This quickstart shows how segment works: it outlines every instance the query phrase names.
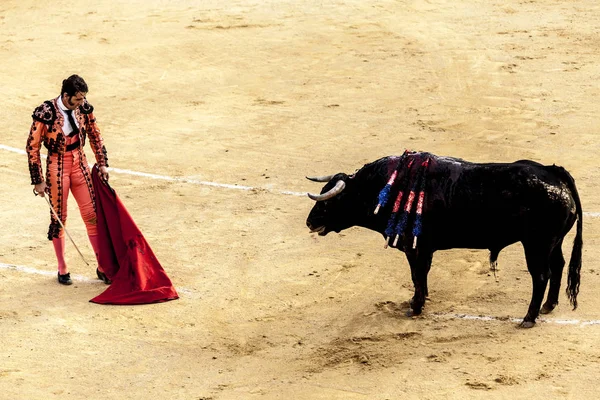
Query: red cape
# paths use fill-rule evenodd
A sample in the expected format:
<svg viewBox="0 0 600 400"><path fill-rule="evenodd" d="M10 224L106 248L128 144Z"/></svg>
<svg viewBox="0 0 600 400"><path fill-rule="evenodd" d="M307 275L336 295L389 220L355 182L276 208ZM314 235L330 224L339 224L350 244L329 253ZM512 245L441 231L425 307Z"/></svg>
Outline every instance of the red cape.
<svg viewBox="0 0 600 400"><path fill-rule="evenodd" d="M95 164L92 171L92 176L97 214L98 226L99 262L108 278L112 280L112 284L101 294L89 301L94 303L128 305L160 302L177 299L178 295L170 280L139 229L113 189L104 181L100 177L98 168Z"/></svg>

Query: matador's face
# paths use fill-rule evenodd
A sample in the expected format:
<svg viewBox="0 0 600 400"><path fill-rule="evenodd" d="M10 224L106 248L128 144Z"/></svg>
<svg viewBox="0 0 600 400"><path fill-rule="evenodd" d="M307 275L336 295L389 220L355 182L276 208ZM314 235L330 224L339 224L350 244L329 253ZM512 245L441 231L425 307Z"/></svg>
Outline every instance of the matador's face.
<svg viewBox="0 0 600 400"><path fill-rule="evenodd" d="M66 92L62 94L62 99L63 103L67 108L71 110L75 110L77 108L82 105L86 98L86 93L81 92L77 92L74 96L69 96Z"/></svg>

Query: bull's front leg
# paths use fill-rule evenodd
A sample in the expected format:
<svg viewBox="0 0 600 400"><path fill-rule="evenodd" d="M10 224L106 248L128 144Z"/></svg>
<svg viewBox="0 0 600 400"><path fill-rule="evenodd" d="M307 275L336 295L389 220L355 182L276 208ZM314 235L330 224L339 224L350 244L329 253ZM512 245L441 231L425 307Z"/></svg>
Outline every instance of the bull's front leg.
<svg viewBox="0 0 600 400"><path fill-rule="evenodd" d="M411 269L411 274L414 287L414 295L410 302L411 309L407 313L408 316L420 315L425 302L425 299L428 294L427 278L431 265L433 253L432 252L419 250L420 251L406 253L407 258Z"/></svg>

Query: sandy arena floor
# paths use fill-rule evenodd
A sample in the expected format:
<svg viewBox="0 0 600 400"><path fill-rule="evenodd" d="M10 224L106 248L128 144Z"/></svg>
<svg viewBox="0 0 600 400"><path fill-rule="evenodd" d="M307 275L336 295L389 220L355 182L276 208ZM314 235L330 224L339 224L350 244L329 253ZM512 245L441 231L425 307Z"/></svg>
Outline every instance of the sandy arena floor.
<svg viewBox="0 0 600 400"><path fill-rule="evenodd" d="M415 1L186 0L68 1L3 0L0 4L0 86L3 97L0 140L0 399L480 399L597 399L600 386L600 264L600 182L599 151L600 7L595 0ZM532 290L520 244L501 252L499 283L490 275L485 251L456 250L436 253L430 278L430 300L422 317L411 320L402 314L413 289L405 256L392 249L384 250L381 236L359 228L322 237L309 234L304 221L314 203L301 193L321 188L303 176L350 172L384 155L400 154L407 148L478 161L508 162L526 158L566 167L575 177L584 208L584 255L579 309L571 311L563 290L559 306L547 321L529 330L517 329L513 319L524 317ZM34 107L59 94L61 80L74 72L87 80L113 168L111 181L180 293L178 301L146 306L102 306L87 302L105 288L68 243L68 263L77 280L70 288L56 284L54 251L46 238L49 216L45 201L32 195L24 147ZM93 256L74 202L70 201L70 232L88 260ZM476 320L455 318L456 314L493 317ZM570 257L572 231L563 250Z"/></svg>

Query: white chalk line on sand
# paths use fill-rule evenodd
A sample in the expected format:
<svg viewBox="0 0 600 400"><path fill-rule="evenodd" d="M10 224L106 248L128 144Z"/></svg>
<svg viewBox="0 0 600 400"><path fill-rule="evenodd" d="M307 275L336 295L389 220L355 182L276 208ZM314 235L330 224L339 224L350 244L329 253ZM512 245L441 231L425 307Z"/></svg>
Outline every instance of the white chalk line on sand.
<svg viewBox="0 0 600 400"><path fill-rule="evenodd" d="M33 267L21 266L10 264L0 263L0 269L14 270L15 271L46 276L57 277L57 271L51 271L39 270ZM71 277L72 280L85 283L94 283L95 281L84 276L80 275L76 275L72 274ZM101 281L96 281L99 283Z"/></svg>
<svg viewBox="0 0 600 400"><path fill-rule="evenodd" d="M455 320L491 321L503 322L520 323L522 319L511 317L478 316L465 314L452 313L448 314L434 313L430 315L436 318ZM600 320L580 320L560 319L538 318L536 322L564 325L583 326L596 325L600 325ZM3 269L32 274L55 277L57 272L41 270L32 267L15 265L11 264L0 263L0 269ZM83 283L95 283L104 285L104 283L96 279L91 279L85 276L72 274L71 277L72 280ZM180 293L183 293L190 298L195 291L187 288L179 287L175 289Z"/></svg>
<svg viewBox="0 0 600 400"><path fill-rule="evenodd" d="M15 265L13 264L0 263L0 269L10 270L30 274L46 276L55 278L57 275L57 271L52 271L40 270L32 267ZM82 275L75 274L71 274L71 279L74 281L87 284L100 284L104 285L105 283L97 279L92 279ZM185 288L176 288L177 291L189 294L193 293L193 291L189 289Z"/></svg>
<svg viewBox="0 0 600 400"><path fill-rule="evenodd" d="M479 321L494 321L503 322L520 323L523 318L505 317L499 317L479 315L479 316L464 314L447 314L433 313L432 315L437 318L450 319L455 319ZM535 321L542 323L549 323L563 325L587 326L592 325L600 325L600 320L584 320L558 319L540 317Z"/></svg>
<svg viewBox="0 0 600 400"><path fill-rule="evenodd" d="M273 193L303 197L307 195L305 192L300 192L285 190L277 190L266 188L261 188L232 184L228 184L184 178L174 177L149 173L111 167L108 171L120 174L143 177L151 179L167 181L173 182L193 184L207 186L248 191L256 190L257 191L265 191ZM24 150L0 144L0 149L25 155L27 154ZM600 217L600 212L583 212L584 216L595 218Z"/></svg>
<svg viewBox="0 0 600 400"><path fill-rule="evenodd" d="M264 191L281 194L306 197L306 192L297 192L285 190L277 190L266 188L260 188L235 184L227 184L193 179L182 177L174 177L124 169L114 168L110 167L109 171L114 173L141 177L172 182L192 184L230 189L234 189L248 191L256 190L257 191ZM0 144L0 149L24 155L28 154L24 150ZM42 158L46 158L43 154Z"/></svg>

